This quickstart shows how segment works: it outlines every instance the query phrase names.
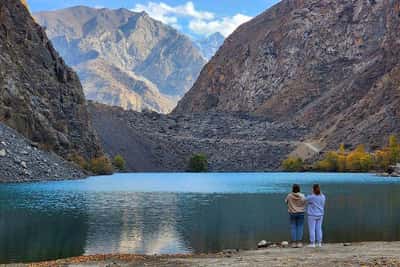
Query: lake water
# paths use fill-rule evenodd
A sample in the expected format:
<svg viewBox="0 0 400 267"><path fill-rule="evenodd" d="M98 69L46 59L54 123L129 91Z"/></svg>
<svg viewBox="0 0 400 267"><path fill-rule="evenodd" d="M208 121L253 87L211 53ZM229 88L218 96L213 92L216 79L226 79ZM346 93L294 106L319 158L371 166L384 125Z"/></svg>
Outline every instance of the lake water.
<svg viewBox="0 0 400 267"><path fill-rule="evenodd" d="M313 183L320 183L327 198L325 229L325 242L336 242L400 240L400 179L384 178L369 174L274 173L162 174L118 174L111 176L92 177L87 180L0 185L0 262L36 261L98 253L141 253L148 254L213 252L229 248L254 249L259 240L281 241L289 239L287 210L283 200L294 182L302 184L302 190L308 193Z"/></svg>

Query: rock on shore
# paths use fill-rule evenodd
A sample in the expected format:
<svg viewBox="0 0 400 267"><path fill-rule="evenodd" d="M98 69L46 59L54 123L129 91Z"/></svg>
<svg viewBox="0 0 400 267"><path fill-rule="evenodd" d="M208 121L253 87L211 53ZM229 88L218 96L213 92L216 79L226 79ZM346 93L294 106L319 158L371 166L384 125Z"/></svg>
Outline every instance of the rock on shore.
<svg viewBox="0 0 400 267"><path fill-rule="evenodd" d="M1 123L0 124L0 182L26 182L44 180L78 179L87 176L78 167L64 160L60 157L53 153L43 151L37 148L36 144L33 143L19 134L14 130Z"/></svg>

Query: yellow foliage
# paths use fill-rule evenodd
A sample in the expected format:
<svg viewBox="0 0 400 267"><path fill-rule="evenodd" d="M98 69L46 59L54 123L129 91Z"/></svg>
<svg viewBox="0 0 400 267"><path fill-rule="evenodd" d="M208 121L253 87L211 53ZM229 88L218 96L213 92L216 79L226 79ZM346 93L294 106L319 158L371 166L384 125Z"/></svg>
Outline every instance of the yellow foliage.
<svg viewBox="0 0 400 267"><path fill-rule="evenodd" d="M314 168L321 171L358 172L364 172L373 170L382 171L387 171L390 167L390 166L400 162L400 145L393 134L389 139L388 146L376 151L372 153L367 152L363 144L358 145L353 151L346 152L344 144L341 144L338 151L328 151L322 160L315 163Z"/></svg>
<svg viewBox="0 0 400 267"><path fill-rule="evenodd" d="M113 172L113 167L108 157L102 156L97 158L91 159L90 164L90 169L94 174L103 175L112 174Z"/></svg>
<svg viewBox="0 0 400 267"><path fill-rule="evenodd" d="M76 153L71 155L68 158L68 160L73 162L79 166L83 169L85 170L89 170L89 165L86 159L80 155Z"/></svg>
<svg viewBox="0 0 400 267"><path fill-rule="evenodd" d="M293 157L289 157L283 161L282 166L285 171L295 172L298 171L304 171L304 163L302 159L300 158Z"/></svg>

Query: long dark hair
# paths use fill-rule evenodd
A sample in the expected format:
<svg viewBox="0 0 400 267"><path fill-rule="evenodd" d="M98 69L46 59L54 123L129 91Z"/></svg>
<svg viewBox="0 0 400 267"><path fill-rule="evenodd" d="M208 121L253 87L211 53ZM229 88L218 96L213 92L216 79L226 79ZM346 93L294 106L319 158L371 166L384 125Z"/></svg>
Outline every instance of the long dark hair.
<svg viewBox="0 0 400 267"><path fill-rule="evenodd" d="M314 184L313 187L313 191L315 195L320 195L321 194L320 185L318 184Z"/></svg>
<svg viewBox="0 0 400 267"><path fill-rule="evenodd" d="M292 192L295 193L299 193L301 190L299 185L297 184L293 184L292 188Z"/></svg>

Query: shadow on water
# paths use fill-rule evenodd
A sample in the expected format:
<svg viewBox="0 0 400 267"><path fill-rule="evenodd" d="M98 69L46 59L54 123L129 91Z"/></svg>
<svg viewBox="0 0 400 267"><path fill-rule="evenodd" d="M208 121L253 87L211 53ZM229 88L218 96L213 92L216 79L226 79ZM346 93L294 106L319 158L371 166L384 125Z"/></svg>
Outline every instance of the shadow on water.
<svg viewBox="0 0 400 267"><path fill-rule="evenodd" d="M38 261L89 254L106 253L138 253L149 254L205 252L213 252L228 248L252 249L262 239L273 241L280 241L289 239L288 215L283 200L293 180L266 180L265 176L252 179L248 176L235 180L227 178L213 180L209 183L196 180L179 180L179 178L149 180L138 186L143 177L123 178L84 181L5 186L0 187L0 259L1 263L10 262ZM327 197L325 225L325 242L387 241L400 240L400 182L376 181L372 184L364 182L346 182L330 183L328 178L320 183ZM303 191L308 191L315 180L305 179L302 184ZM192 184L207 190L197 193L189 191ZM222 188L221 192L211 192L205 191L216 186ZM176 186L178 192L170 192L171 184ZM168 192L161 191L162 187L168 187ZM154 185L157 190L148 190ZM240 188L245 188L244 192L240 192Z"/></svg>

